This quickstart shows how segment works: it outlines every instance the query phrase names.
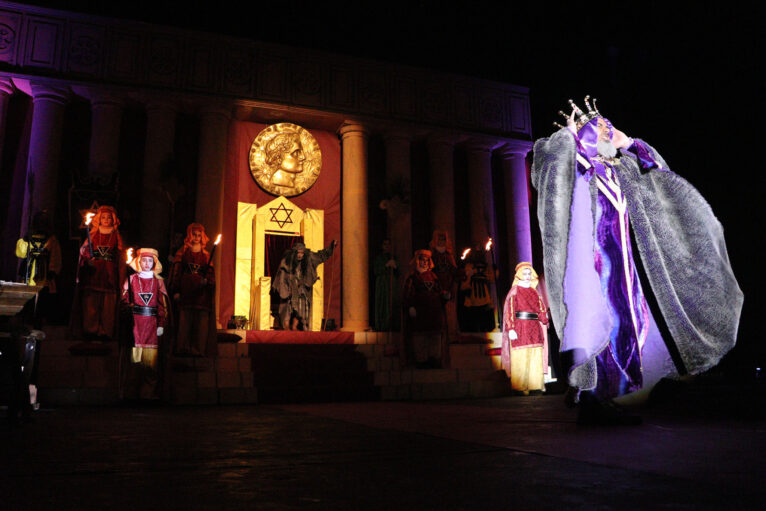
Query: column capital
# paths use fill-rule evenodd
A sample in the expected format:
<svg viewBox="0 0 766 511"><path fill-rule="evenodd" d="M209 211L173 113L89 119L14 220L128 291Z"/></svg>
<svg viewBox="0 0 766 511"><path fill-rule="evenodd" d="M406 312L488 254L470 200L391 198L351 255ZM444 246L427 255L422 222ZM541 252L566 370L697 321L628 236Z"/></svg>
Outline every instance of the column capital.
<svg viewBox="0 0 766 511"><path fill-rule="evenodd" d="M86 86L74 85L72 88L73 93L89 100L92 106L109 105L113 105L119 107L123 107L125 100L124 95L114 91L101 88L90 87Z"/></svg>
<svg viewBox="0 0 766 511"><path fill-rule="evenodd" d="M14 93L16 89L11 79L9 78L0 78L0 94L2 94L10 96Z"/></svg>
<svg viewBox="0 0 766 511"><path fill-rule="evenodd" d="M428 135L426 142L428 147L448 146L453 147L459 140L459 136L455 134L451 133L433 133Z"/></svg>
<svg viewBox="0 0 766 511"><path fill-rule="evenodd" d="M491 153L498 145L498 141L494 139L484 138L472 138L468 140L463 146L469 153L486 152Z"/></svg>
<svg viewBox="0 0 766 511"><path fill-rule="evenodd" d="M154 111L169 111L174 113L179 111L179 107L178 103L170 99L158 98L148 98L144 103L144 107L147 113Z"/></svg>
<svg viewBox="0 0 766 511"><path fill-rule="evenodd" d="M344 139L351 136L361 136L367 138L369 134L369 131L362 123L354 121L348 120L341 125L337 132L343 140Z"/></svg>
<svg viewBox="0 0 766 511"><path fill-rule="evenodd" d="M65 105L69 100L71 93L68 89L58 87L54 87L46 84L36 83L34 82L30 84L30 94L33 98L33 102L36 103L39 101L49 101Z"/></svg>
<svg viewBox="0 0 766 511"><path fill-rule="evenodd" d="M497 149L498 155L504 159L510 160L519 158L523 160L533 147L533 142L529 141L515 140L509 140L504 145Z"/></svg>
<svg viewBox="0 0 766 511"><path fill-rule="evenodd" d="M203 117L212 116L220 116L231 120L234 116L234 104L227 102L214 102L212 103L205 103L199 106L198 111L199 115Z"/></svg>

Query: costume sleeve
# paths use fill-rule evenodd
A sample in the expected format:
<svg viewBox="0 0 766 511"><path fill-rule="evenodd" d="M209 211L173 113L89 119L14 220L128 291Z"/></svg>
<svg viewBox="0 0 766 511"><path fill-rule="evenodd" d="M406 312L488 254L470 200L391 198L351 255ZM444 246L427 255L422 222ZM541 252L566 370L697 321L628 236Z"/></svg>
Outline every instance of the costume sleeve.
<svg viewBox="0 0 766 511"><path fill-rule="evenodd" d="M634 155L635 155L642 170L651 170L668 171L669 169L666 162L662 158L650 145L639 139L633 139L633 143L626 150Z"/></svg>
<svg viewBox="0 0 766 511"><path fill-rule="evenodd" d="M158 279L159 296L158 299L158 326L165 327L167 326L169 313L169 306L170 302L168 296L167 290L163 279Z"/></svg>
<svg viewBox="0 0 766 511"><path fill-rule="evenodd" d="M121 295L121 302L126 305L130 304L130 295L129 297L130 289L130 277L125 279L123 283Z"/></svg>
<svg viewBox="0 0 766 511"><path fill-rule="evenodd" d="M539 321L544 325L548 325L549 320L548 319L546 306L541 294L539 290L536 290L538 295L538 308L539 306L538 317Z"/></svg>
<svg viewBox="0 0 766 511"><path fill-rule="evenodd" d="M279 294L280 298L284 300L290 297L291 295L290 287L288 281L288 276L286 271L280 263L280 266L275 277L273 281L272 286Z"/></svg>
<svg viewBox="0 0 766 511"><path fill-rule="evenodd" d="M312 260L316 255L316 266L324 262L332 256L334 251L334 247L331 243L329 246L319 251L312 253Z"/></svg>
<svg viewBox="0 0 766 511"><path fill-rule="evenodd" d="M83 243L80 248L79 254L81 259L80 264L82 265L90 259L90 251L88 239L86 239Z"/></svg>
<svg viewBox="0 0 766 511"><path fill-rule="evenodd" d="M16 257L23 259L27 257L27 254L29 243L22 238L17 241L15 252Z"/></svg>

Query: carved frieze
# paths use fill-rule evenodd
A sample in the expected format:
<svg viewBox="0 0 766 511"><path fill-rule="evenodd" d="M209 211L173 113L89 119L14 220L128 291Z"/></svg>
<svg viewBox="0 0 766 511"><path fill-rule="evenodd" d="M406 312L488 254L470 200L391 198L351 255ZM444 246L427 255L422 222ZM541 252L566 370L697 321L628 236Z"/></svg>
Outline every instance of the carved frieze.
<svg viewBox="0 0 766 511"><path fill-rule="evenodd" d="M27 16L25 22L26 41L24 55L23 65L36 68L58 69L64 29L64 20L38 16Z"/></svg>
<svg viewBox="0 0 766 511"><path fill-rule="evenodd" d="M15 66L17 62L16 56L19 45L19 36L21 29L21 22L22 18L21 14L4 10L0 10L0 62L4 62Z"/></svg>
<svg viewBox="0 0 766 511"><path fill-rule="evenodd" d="M68 30L66 58L66 69L71 73L97 76L101 74L105 44L105 29L99 26L88 24L71 23Z"/></svg>

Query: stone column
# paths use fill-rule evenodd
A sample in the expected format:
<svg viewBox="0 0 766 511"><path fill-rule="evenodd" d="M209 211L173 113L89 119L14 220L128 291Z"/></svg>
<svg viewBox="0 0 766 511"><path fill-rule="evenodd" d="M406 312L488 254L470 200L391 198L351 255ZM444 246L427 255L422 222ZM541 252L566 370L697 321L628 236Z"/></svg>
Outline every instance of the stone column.
<svg viewBox="0 0 766 511"><path fill-rule="evenodd" d="M90 144L89 175L105 182L109 181L118 171L120 136L123 111L123 102L121 98L107 94L97 93L91 96L92 126Z"/></svg>
<svg viewBox="0 0 766 511"><path fill-rule="evenodd" d="M4 139L6 128L6 121L8 106L11 97L15 91L15 88L9 78L0 78L0 160L2 159Z"/></svg>
<svg viewBox="0 0 766 511"><path fill-rule="evenodd" d="M227 105L210 105L204 107L201 112L199 157L196 198L195 220L203 224L210 238L214 241L216 236L222 232L222 228L224 181L229 125L231 118L231 107ZM216 286L215 301L216 317L218 313L220 298L220 286ZM220 261L222 250L216 250L214 258L214 268L220 268ZM219 329L222 327L217 317ZM226 240L231 244L235 240Z"/></svg>
<svg viewBox="0 0 766 511"><path fill-rule="evenodd" d="M409 135L398 132L392 132L385 135L386 161L386 186L389 202L387 209L388 217L388 235L392 242L393 252L399 263L400 276L406 273L407 265L413 254L412 241L411 194L411 143Z"/></svg>
<svg viewBox="0 0 766 511"><path fill-rule="evenodd" d="M343 277L342 292L342 300L343 331L363 331L369 328L369 258L368 235L367 134L365 127L355 122L347 121L339 130L342 143L342 273Z"/></svg>
<svg viewBox="0 0 766 511"><path fill-rule="evenodd" d="M488 264L497 264L497 233L493 193L491 160L492 150L492 143L486 142L472 142L467 146L469 202L471 235L471 244L474 251L477 246L484 247L490 237L494 240L492 252L487 254ZM493 277L491 292L495 309L495 320L500 307L495 279Z"/></svg>
<svg viewBox="0 0 766 511"><path fill-rule="evenodd" d="M169 241L171 204L170 199L162 188L161 177L163 172L174 156L175 119L177 111L172 104L164 102L153 102L146 105L147 121L147 130L144 160L141 209L140 233L142 244L163 251L168 249Z"/></svg>
<svg viewBox="0 0 766 511"><path fill-rule="evenodd" d="M454 244L455 238L455 214L454 199L455 195L454 184L454 145L455 141L453 137L442 135L430 136L427 143L429 162L429 183L431 190L431 209L432 231L437 229L446 231L450 239Z"/></svg>
<svg viewBox="0 0 766 511"><path fill-rule="evenodd" d="M46 208L54 212L57 198L59 169L65 109L69 98L69 91L33 83L30 88L33 101L32 125L27 165L27 180L24 201L21 232L25 234L29 219L29 215Z"/></svg>
<svg viewBox="0 0 766 511"><path fill-rule="evenodd" d="M508 254L509 272L513 270L520 261L532 262L532 246L531 241L528 187L525 158L532 146L531 142L515 141L511 144L504 146L499 152L502 159L507 224L508 236Z"/></svg>

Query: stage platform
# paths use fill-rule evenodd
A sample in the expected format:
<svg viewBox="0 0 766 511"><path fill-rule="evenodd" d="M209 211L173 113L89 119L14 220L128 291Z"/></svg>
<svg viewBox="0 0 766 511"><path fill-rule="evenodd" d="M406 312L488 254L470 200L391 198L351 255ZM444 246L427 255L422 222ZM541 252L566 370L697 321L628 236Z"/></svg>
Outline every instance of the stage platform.
<svg viewBox="0 0 766 511"><path fill-rule="evenodd" d="M163 398L167 403L208 405L217 404L321 402L395 400L407 401L510 396L510 384L500 366L499 348L501 333L468 334L449 346L450 366L442 369L418 369L403 366L399 354L400 334L388 332L304 332L220 330L217 357L167 357ZM116 343L107 343L83 351L81 342L68 339L66 327L46 328L47 339L41 350L39 395L42 405L112 404L119 402L118 379L119 356Z"/></svg>

